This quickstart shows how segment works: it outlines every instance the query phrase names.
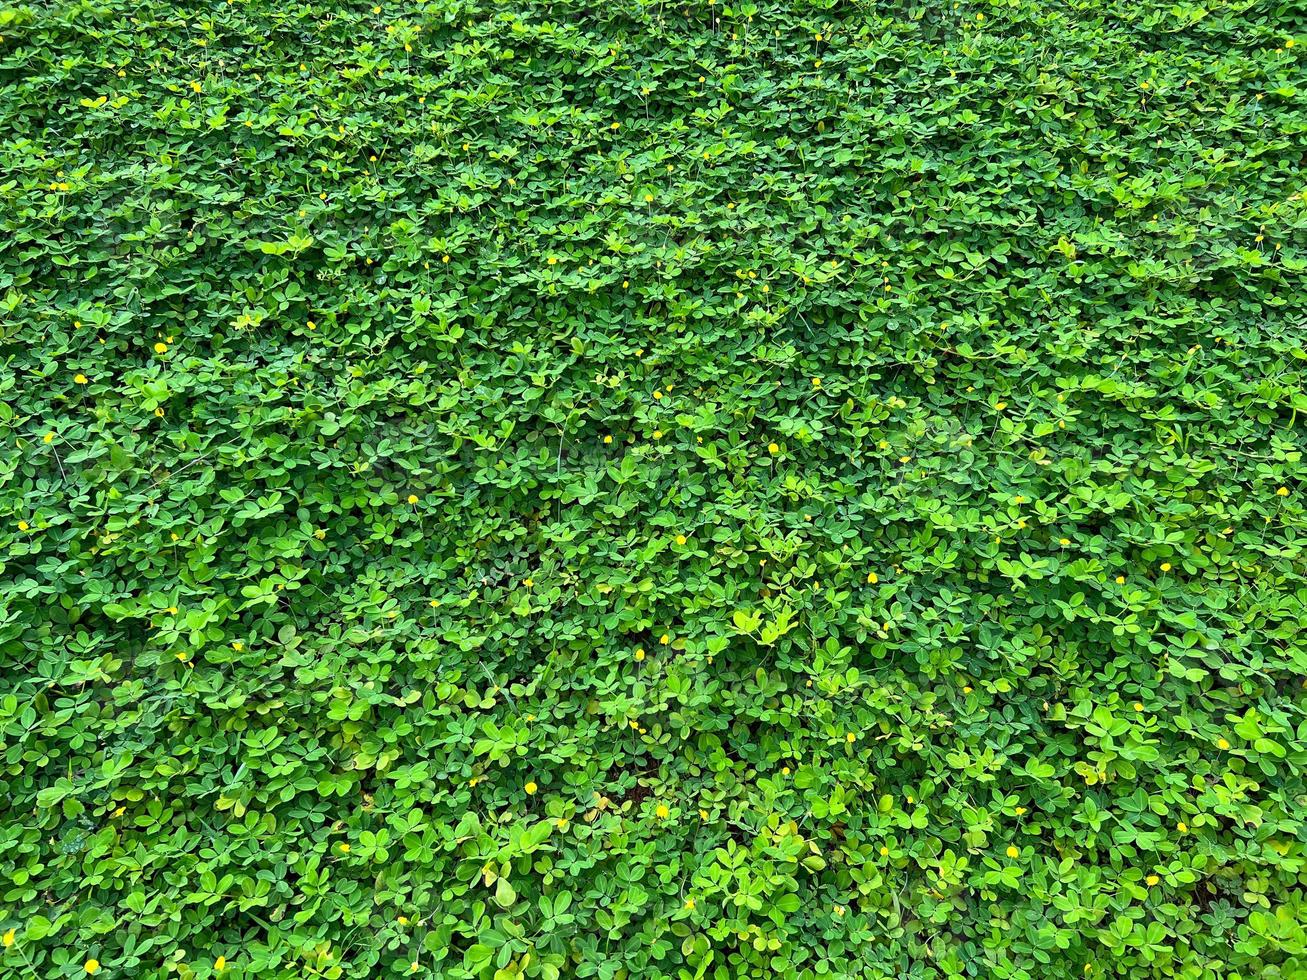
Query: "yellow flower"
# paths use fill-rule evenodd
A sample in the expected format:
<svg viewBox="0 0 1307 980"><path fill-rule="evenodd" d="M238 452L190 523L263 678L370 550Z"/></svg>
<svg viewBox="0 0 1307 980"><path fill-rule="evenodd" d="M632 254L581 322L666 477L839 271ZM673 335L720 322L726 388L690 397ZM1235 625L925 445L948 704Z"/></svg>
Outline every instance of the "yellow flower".
<svg viewBox="0 0 1307 980"><path fill-rule="evenodd" d="M234 651L241 652L244 648L244 644L240 641L234 641L231 645Z"/></svg>
<svg viewBox="0 0 1307 980"><path fill-rule="evenodd" d="M76 384L83 385L88 384L88 379L83 373L76 373L73 380Z"/></svg>
<svg viewBox="0 0 1307 980"><path fill-rule="evenodd" d="M1124 575L1118 575L1115 580L1117 584L1125 584L1126 579Z"/></svg>
<svg viewBox="0 0 1307 980"><path fill-rule="evenodd" d="M629 288L629 281L627 280L623 280L622 284L622 288L624 289Z"/></svg>
<svg viewBox="0 0 1307 980"><path fill-rule="evenodd" d="M968 694L972 693L973 689L970 685L967 685L962 688L964 694Z"/></svg>
<svg viewBox="0 0 1307 980"><path fill-rule="evenodd" d="M537 784L533 781L528 781L524 788L527 795L534 795L538 790Z"/></svg>
<svg viewBox="0 0 1307 980"><path fill-rule="evenodd" d="M660 440L664 433L660 430L655 430L652 437L656 440Z"/></svg>
<svg viewBox="0 0 1307 980"><path fill-rule="evenodd" d="M820 378L815 377L811 379L811 383L814 388L821 388L822 382Z"/></svg>
<svg viewBox="0 0 1307 980"><path fill-rule="evenodd" d="M24 532L29 530L30 526L28 522L20 520L17 525L18 529L19 530Z"/></svg>
<svg viewBox="0 0 1307 980"><path fill-rule="evenodd" d="M1284 497L1288 496L1289 492L1288 487L1282 486L1276 490L1276 496Z"/></svg>
<svg viewBox="0 0 1307 980"><path fill-rule="evenodd" d="M675 539L677 545L684 545L688 542L686 536L682 534L678 534Z"/></svg>
<svg viewBox="0 0 1307 980"><path fill-rule="evenodd" d="M651 203L654 199L652 194L646 194L644 198L646 203Z"/></svg>
<svg viewBox="0 0 1307 980"><path fill-rule="evenodd" d="M55 432L47 432L43 437L43 441L46 445L52 443L55 437Z"/></svg>
<svg viewBox="0 0 1307 980"><path fill-rule="evenodd" d="M867 582L870 584L877 584L879 580L877 573L873 572L868 573L867 578Z"/></svg>
<svg viewBox="0 0 1307 980"><path fill-rule="evenodd" d="M887 846L882 846L879 850L879 854L882 856L888 856L890 852Z"/></svg>
<svg viewBox="0 0 1307 980"><path fill-rule="evenodd" d="M856 734L852 732L848 732L846 735L846 742L853 743L856 739Z"/></svg>
<svg viewBox="0 0 1307 980"><path fill-rule="evenodd" d="M407 499L408 504L416 504L419 498L414 494L410 494Z"/></svg>
<svg viewBox="0 0 1307 980"><path fill-rule="evenodd" d="M686 910L693 910L695 907L695 902L693 898L690 897L685 900L684 906Z"/></svg>
<svg viewBox="0 0 1307 980"><path fill-rule="evenodd" d="M663 645L667 645L670 641L670 638L668 634L665 633L660 636L659 642Z"/></svg>
<svg viewBox="0 0 1307 980"><path fill-rule="evenodd" d="M1146 886L1152 887L1159 883L1160 879L1158 875L1154 874L1150 874L1145 879Z"/></svg>
<svg viewBox="0 0 1307 980"><path fill-rule="evenodd" d="M1222 737L1217 740L1217 747L1222 750L1227 750L1230 748L1230 744L1228 740Z"/></svg>
<svg viewBox="0 0 1307 980"><path fill-rule="evenodd" d="M202 90L202 84L198 81L193 81L190 86L195 93L200 93Z"/></svg>
<svg viewBox="0 0 1307 980"><path fill-rule="evenodd" d="M85 962L84 967L85 972L92 975L98 973L100 970L100 964L98 960L94 958L90 958Z"/></svg>
<svg viewBox="0 0 1307 980"><path fill-rule="evenodd" d="M774 455L779 452L779 446L775 442L771 442L767 447L770 454Z"/></svg>
<svg viewBox="0 0 1307 980"><path fill-rule="evenodd" d="M1168 562L1163 562L1160 567L1162 572L1168 572L1172 569L1172 565Z"/></svg>
<svg viewBox="0 0 1307 980"><path fill-rule="evenodd" d="M351 849L349 843L342 843L338 845L340 853L349 853Z"/></svg>
<svg viewBox="0 0 1307 980"><path fill-rule="evenodd" d="M1189 828L1185 822L1181 821L1177 823L1177 830L1181 833L1187 833Z"/></svg>
<svg viewBox="0 0 1307 980"><path fill-rule="evenodd" d="M1009 858L1016 859L1019 855L1019 850L1015 845L1010 845L1006 850L1006 854Z"/></svg>
<svg viewBox="0 0 1307 980"><path fill-rule="evenodd" d="M1133 705L1133 709L1137 712L1141 712L1144 711L1144 707L1142 703L1136 701Z"/></svg>
<svg viewBox="0 0 1307 980"><path fill-rule="evenodd" d="M652 393L655 400L662 400L663 394L660 390L656 390Z"/></svg>
<svg viewBox="0 0 1307 980"><path fill-rule="evenodd" d="M1064 537L1059 539L1059 544L1064 547L1069 545L1071 543L1069 539Z"/></svg>
<svg viewBox="0 0 1307 980"><path fill-rule="evenodd" d="M613 439L611 435L605 435L603 438L603 444L607 445L612 443Z"/></svg>
<svg viewBox="0 0 1307 980"><path fill-rule="evenodd" d="M5 932L0 940L4 947L11 947L15 941L15 928L11 928Z"/></svg>
<svg viewBox="0 0 1307 980"><path fill-rule="evenodd" d="M523 580L523 585L528 588L533 587L534 582L532 577L528 577Z"/></svg>
<svg viewBox="0 0 1307 980"><path fill-rule="evenodd" d="M556 257L550 256L547 260L547 264L551 266L555 265L558 261Z"/></svg>
<svg viewBox="0 0 1307 980"><path fill-rule="evenodd" d="M214 963L214 970L220 972L224 971L227 963L225 956L218 956Z"/></svg>
<svg viewBox="0 0 1307 980"><path fill-rule="evenodd" d="M1025 807L1021 806L1017 806L1013 812L1018 816L1024 815L1027 811Z"/></svg>
<svg viewBox="0 0 1307 980"><path fill-rule="evenodd" d="M655 816L660 819L667 819L670 815L670 810L665 804L659 803L655 809Z"/></svg>
<svg viewBox="0 0 1307 980"><path fill-rule="evenodd" d="M645 651L641 648L637 648L634 653L634 658L638 663L644 660L646 656Z"/></svg>
<svg viewBox="0 0 1307 980"><path fill-rule="evenodd" d="M159 342L154 345L154 351L158 354L163 354L167 352L168 348L167 344Z"/></svg>

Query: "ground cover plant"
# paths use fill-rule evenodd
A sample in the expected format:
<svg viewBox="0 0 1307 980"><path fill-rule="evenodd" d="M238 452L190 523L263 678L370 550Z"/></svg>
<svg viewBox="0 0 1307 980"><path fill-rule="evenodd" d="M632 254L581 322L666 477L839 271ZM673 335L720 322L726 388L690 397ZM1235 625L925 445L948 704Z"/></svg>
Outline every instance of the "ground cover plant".
<svg viewBox="0 0 1307 980"><path fill-rule="evenodd" d="M1307 750L1303 472L1307 112L1303 7L1285 2L605 2L32 1L0 5L0 974L16 977L1285 978L1307 976Z"/></svg>

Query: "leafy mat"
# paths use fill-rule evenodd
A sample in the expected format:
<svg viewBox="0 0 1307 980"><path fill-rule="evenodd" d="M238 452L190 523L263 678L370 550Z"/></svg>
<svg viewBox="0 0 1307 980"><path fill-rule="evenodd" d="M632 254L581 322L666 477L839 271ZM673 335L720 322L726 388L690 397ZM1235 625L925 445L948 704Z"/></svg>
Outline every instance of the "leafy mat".
<svg viewBox="0 0 1307 980"><path fill-rule="evenodd" d="M711 3L455 0L421 3L86 1L0 7L0 668L0 973L36 977L978 977L1307 977L1304 431L1307 92L1304 8L1292 2Z"/></svg>

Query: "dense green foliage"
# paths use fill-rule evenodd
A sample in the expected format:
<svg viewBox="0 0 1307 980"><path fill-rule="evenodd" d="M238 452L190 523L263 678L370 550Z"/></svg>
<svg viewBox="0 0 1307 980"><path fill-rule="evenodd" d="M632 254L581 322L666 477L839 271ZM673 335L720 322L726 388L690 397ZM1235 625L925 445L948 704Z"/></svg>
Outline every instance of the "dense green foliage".
<svg viewBox="0 0 1307 980"><path fill-rule="evenodd" d="M1307 649L1307 546L1302 480L1307 242L1302 5L1288 1L905 4L446 0L427 3L29 1L0 7L0 590L0 925L4 976L205 977L1307 977Z"/></svg>

